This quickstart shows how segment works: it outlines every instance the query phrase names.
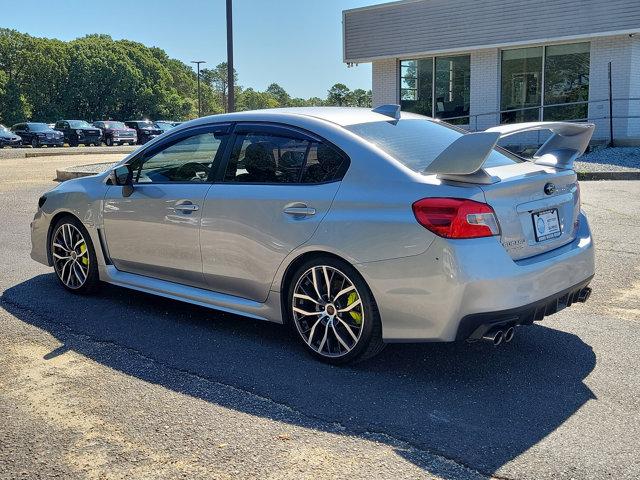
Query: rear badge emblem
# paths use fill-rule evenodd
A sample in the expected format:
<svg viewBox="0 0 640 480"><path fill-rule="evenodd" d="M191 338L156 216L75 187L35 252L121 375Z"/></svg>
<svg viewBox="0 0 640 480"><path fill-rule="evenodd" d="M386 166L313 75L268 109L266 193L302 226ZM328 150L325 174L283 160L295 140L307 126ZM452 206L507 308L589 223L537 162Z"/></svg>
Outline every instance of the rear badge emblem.
<svg viewBox="0 0 640 480"><path fill-rule="evenodd" d="M556 192L556 188L555 184L551 183L547 183L544 187L544 190L545 194L550 195L554 194Z"/></svg>

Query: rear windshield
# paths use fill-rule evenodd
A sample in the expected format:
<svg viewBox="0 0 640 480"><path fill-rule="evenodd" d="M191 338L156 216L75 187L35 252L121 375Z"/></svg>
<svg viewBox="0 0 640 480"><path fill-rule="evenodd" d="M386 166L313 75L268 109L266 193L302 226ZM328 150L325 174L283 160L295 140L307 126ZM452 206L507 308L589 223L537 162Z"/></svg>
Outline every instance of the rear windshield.
<svg viewBox="0 0 640 480"><path fill-rule="evenodd" d="M90 128L91 126L88 122L80 120L69 120L68 122L71 128Z"/></svg>
<svg viewBox="0 0 640 480"><path fill-rule="evenodd" d="M46 131L50 129L48 125L49 124L39 123L29 123L28 125L30 130L35 132L42 131Z"/></svg>
<svg viewBox="0 0 640 480"><path fill-rule="evenodd" d="M104 122L104 128L113 129L124 129L126 128L124 123L115 121L110 121L108 122Z"/></svg>
<svg viewBox="0 0 640 480"><path fill-rule="evenodd" d="M462 136L464 132L434 121L423 119L405 119L395 122L375 122L351 125L346 128L359 136L372 143L409 168L417 172L423 172L438 155L444 151L452 142ZM503 149L494 149L485 162L484 167L502 166L520 162L519 158Z"/></svg>

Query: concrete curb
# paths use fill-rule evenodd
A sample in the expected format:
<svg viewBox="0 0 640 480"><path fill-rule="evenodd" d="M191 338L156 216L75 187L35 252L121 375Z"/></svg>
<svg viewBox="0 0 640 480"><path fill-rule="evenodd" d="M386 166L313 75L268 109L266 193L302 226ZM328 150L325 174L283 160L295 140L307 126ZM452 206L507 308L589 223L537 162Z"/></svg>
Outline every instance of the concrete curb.
<svg viewBox="0 0 640 480"><path fill-rule="evenodd" d="M617 180L640 180L640 171L607 171L605 172L577 172L578 180L583 181Z"/></svg>
<svg viewBox="0 0 640 480"><path fill-rule="evenodd" d="M55 180L61 182L71 179L95 175L104 171L111 166L115 164L114 162L108 162L106 163L99 163L87 165L83 165L57 169L56 172L56 176Z"/></svg>

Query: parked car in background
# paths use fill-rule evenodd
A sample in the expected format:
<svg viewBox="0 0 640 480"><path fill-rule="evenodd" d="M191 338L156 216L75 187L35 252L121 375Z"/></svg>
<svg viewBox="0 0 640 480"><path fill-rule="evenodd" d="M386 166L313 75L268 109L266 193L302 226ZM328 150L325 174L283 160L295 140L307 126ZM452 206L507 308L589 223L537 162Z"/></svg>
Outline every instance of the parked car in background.
<svg viewBox="0 0 640 480"><path fill-rule="evenodd" d="M178 122L163 120L159 120L155 122L156 127L160 129L163 133L172 129L179 124Z"/></svg>
<svg viewBox="0 0 640 480"><path fill-rule="evenodd" d="M45 123L28 122L15 124L11 129L14 133L21 137L23 145L30 145L35 148L38 148L42 146L63 146L64 142L64 138L62 133L52 129Z"/></svg>
<svg viewBox="0 0 640 480"><path fill-rule="evenodd" d="M148 120L139 120L137 121L126 121L125 124L126 126L135 130L137 134L138 144L143 144L156 137L164 132L159 128L152 122Z"/></svg>
<svg viewBox="0 0 640 480"><path fill-rule="evenodd" d="M127 143L134 146L137 142L137 134L136 130L128 127L122 122L109 120L110 121L98 121L93 123L93 125L102 131L102 140L107 146L120 145Z"/></svg>
<svg viewBox="0 0 640 480"><path fill-rule="evenodd" d="M102 139L102 133L100 129L92 126L87 122L83 120L61 120L55 123L55 129L63 133L65 142L72 146L78 146L79 144L100 146Z"/></svg>
<svg viewBox="0 0 640 480"><path fill-rule="evenodd" d="M0 149L6 146L15 147L20 146L22 141L21 137L12 132L7 128L4 125L0 124Z"/></svg>

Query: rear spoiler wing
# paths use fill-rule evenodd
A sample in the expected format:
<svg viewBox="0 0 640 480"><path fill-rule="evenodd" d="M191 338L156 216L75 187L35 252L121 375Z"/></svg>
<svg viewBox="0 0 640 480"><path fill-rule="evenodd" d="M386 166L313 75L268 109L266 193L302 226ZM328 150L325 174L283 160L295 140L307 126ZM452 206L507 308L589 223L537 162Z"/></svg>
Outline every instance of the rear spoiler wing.
<svg viewBox="0 0 640 480"><path fill-rule="evenodd" d="M530 122L492 127L483 132L465 134L451 144L424 170L424 174L436 174L439 179L482 184L496 183L498 179L489 175L482 167L488 157L496 145L499 139L519 133L546 130L553 132L549 138L536 152L531 160L536 164L566 170L572 169L574 161L585 152L594 131L596 125L588 123L550 122Z"/></svg>

